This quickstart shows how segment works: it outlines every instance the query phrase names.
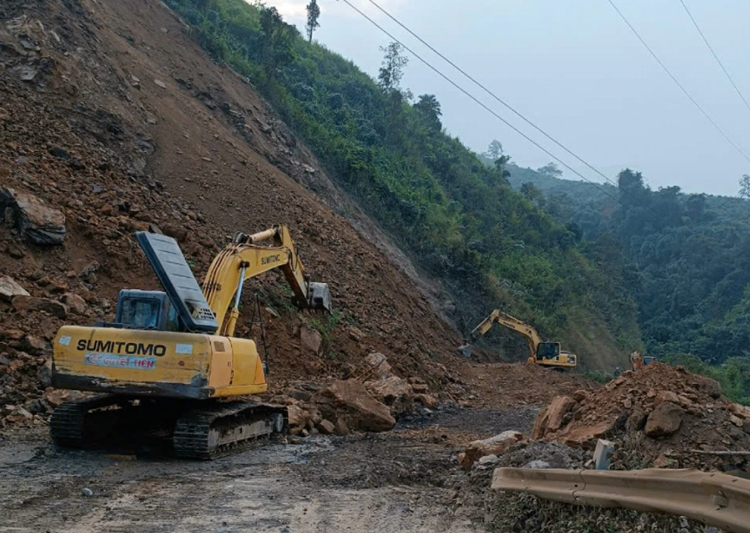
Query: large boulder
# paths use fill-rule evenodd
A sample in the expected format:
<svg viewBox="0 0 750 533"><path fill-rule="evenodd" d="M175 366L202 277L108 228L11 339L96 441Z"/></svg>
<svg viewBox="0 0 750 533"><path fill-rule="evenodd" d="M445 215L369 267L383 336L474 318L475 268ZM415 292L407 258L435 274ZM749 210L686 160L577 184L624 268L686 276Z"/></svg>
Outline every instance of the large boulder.
<svg viewBox="0 0 750 533"><path fill-rule="evenodd" d="M28 296L15 296L12 301L12 307L18 311L42 311L60 319L66 319L68 312L68 307L60 302L51 299Z"/></svg>
<svg viewBox="0 0 750 533"><path fill-rule="evenodd" d="M39 198L31 194L4 187L0 192L0 213L5 213L6 220L10 220L13 226L17 228L20 234L35 244L50 245L62 243L66 234L65 216L61 211L48 206ZM10 209L10 216L7 215Z"/></svg>
<svg viewBox="0 0 750 533"><path fill-rule="evenodd" d="M405 380L395 376L368 382L365 384L367 389L376 399L389 407L392 415L397 416L413 411L414 398L412 388Z"/></svg>
<svg viewBox="0 0 750 533"><path fill-rule="evenodd" d="M371 375L378 378L387 378L392 375L392 368L388 362L386 356L381 353L372 353L365 357L365 362L373 369L368 373Z"/></svg>
<svg viewBox="0 0 750 533"><path fill-rule="evenodd" d="M729 403L726 408L733 414L742 419L750 419L750 407L739 404L733 403Z"/></svg>
<svg viewBox="0 0 750 533"><path fill-rule="evenodd" d="M562 435L561 441L568 446L575 448L580 448L593 451L598 440L607 437L611 435L617 422L617 417L613 417L598 422L592 425L583 426L572 428L569 425L565 430Z"/></svg>
<svg viewBox="0 0 750 533"><path fill-rule="evenodd" d="M85 315L88 310L88 306L85 300L80 296L76 294L72 293L65 293L62 297L63 304L67 306L73 313L80 315Z"/></svg>
<svg viewBox="0 0 750 533"><path fill-rule="evenodd" d="M0 298L10 302L16 296L30 296L30 294L19 284L12 278L8 276L0 276Z"/></svg>
<svg viewBox="0 0 750 533"><path fill-rule="evenodd" d="M469 444L459 460L460 464L467 470L477 461L483 457L491 455L499 455L505 452L514 444L523 439L523 435L516 431L506 431L488 439L474 441Z"/></svg>
<svg viewBox="0 0 750 533"><path fill-rule="evenodd" d="M388 407L371 396L363 384L355 380L348 380L344 381L335 381L314 395L311 401L317 405L325 419L332 420L341 420L349 429L378 432L391 430L397 424Z"/></svg>
<svg viewBox="0 0 750 533"><path fill-rule="evenodd" d="M723 393L721 385L717 381L707 377L703 376L693 376L695 383L696 388L706 393L714 399L720 399Z"/></svg>
<svg viewBox="0 0 750 533"><path fill-rule="evenodd" d="M673 392L669 391L659 391L654 400L654 406L657 407L663 403L668 402L675 404L679 404L680 400L679 396Z"/></svg>
<svg viewBox="0 0 750 533"><path fill-rule="evenodd" d="M681 426L684 414L684 410L678 405L668 402L664 402L659 405L650 413L646 422L645 431L646 435L653 438L657 438L669 436L677 432Z"/></svg>
<svg viewBox="0 0 750 533"><path fill-rule="evenodd" d="M305 427L311 418L310 412L294 404L292 404L287 407L288 413L288 421L290 427Z"/></svg>
<svg viewBox="0 0 750 533"><path fill-rule="evenodd" d="M552 401L549 406L539 413L535 422L532 432L532 439L537 440L541 438L548 432L560 429L563 425L566 416L577 404L575 400L567 396L557 396Z"/></svg>
<svg viewBox="0 0 750 533"><path fill-rule="evenodd" d="M321 333L316 330L303 325L300 329L300 342L304 351L319 355L322 349L323 339Z"/></svg>

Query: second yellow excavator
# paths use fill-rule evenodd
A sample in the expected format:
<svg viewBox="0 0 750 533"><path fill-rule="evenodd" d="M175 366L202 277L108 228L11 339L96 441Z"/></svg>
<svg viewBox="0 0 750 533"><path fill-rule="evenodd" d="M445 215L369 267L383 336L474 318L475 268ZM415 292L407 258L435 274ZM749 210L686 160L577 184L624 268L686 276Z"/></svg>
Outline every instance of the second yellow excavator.
<svg viewBox="0 0 750 533"><path fill-rule="evenodd" d="M468 358L471 354L471 344L490 330L495 323L517 332L524 336L527 340L530 352L528 362L547 367L560 369L573 368L577 367L577 356L569 352L563 351L559 342L543 342L537 331L531 326L514 317L499 310L495 310L490 314L470 333L470 342L458 348L459 352Z"/></svg>
<svg viewBox="0 0 750 533"><path fill-rule="evenodd" d="M293 291L295 303L302 308L331 310L330 292L326 284L309 282L287 227L279 226L253 235L237 234L233 242L214 259L200 288L176 241L166 235L138 232L135 236L165 291L120 290L114 323L97 323L94 327L62 326L54 340L52 383L57 388L99 392L107 395L61 404L53 413L50 426L52 439L59 445L78 448L96 447L103 442L118 444L134 440L167 444L179 457L209 459L230 451L254 438L284 431L287 424L287 407L262 403L241 397L267 392L266 367L253 340L234 337L244 280L280 267ZM260 242L271 240L271 246L260 246Z"/></svg>

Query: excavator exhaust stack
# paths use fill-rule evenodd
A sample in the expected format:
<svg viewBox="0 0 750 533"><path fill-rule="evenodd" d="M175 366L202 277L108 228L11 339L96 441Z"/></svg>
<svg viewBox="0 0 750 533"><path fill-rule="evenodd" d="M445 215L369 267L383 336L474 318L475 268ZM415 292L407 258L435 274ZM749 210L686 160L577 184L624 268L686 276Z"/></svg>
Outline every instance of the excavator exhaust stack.
<svg viewBox="0 0 750 533"><path fill-rule="evenodd" d="M329 286L325 283L313 282L309 282L308 306L312 309L319 309L324 310L330 313L332 310L332 300Z"/></svg>

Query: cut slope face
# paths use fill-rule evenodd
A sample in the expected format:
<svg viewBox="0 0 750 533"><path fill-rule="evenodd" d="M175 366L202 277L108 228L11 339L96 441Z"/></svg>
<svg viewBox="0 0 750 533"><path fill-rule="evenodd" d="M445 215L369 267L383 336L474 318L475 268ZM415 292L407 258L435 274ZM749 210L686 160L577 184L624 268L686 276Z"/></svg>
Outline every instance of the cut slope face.
<svg viewBox="0 0 750 533"><path fill-rule="evenodd" d="M5 0L0 7L0 186L31 193L66 216L67 235L62 246L33 246L9 224L0 229L0 273L10 275L33 296L57 303L67 292L84 298L81 306L65 305L63 311L0 300L0 350L8 359L25 361L2 377L3 403L24 401L24 384L35 383L55 332L62 323L90 323L99 318L112 319L117 292L122 288L156 289L157 283L132 237L133 230L159 229L177 238L199 281L212 258L235 231L254 232L282 223L289 225L312 280L330 283L337 312L331 318L290 310L280 274L249 284L245 294L260 291L270 351L271 380L276 387L288 379L353 373L367 352L383 351L401 374L429 377L435 387L449 376L441 362L452 365L459 363L450 351L460 340L435 314L415 285L382 253L309 191L319 193L331 206L344 201L308 154L244 81L227 69L212 64L199 47L183 34L183 24L159 3L141 0L104 3L94 0L28 3L18 0ZM301 330L322 332L322 347L301 338ZM245 311L240 334L250 334L249 313Z"/></svg>

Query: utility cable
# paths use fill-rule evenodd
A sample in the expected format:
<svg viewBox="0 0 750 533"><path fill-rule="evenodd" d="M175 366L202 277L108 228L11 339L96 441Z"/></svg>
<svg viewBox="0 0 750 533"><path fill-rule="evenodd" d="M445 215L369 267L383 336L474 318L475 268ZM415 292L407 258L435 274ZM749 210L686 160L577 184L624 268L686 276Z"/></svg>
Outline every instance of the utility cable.
<svg viewBox="0 0 750 533"><path fill-rule="evenodd" d="M616 5L613 0L607 0L621 18L660 66L669 76L694 105L726 140L733 146L735 150L739 153L750 163L750 157L735 143L731 139L718 125L703 108L692 96L659 58L637 31Z"/></svg>
<svg viewBox="0 0 750 533"><path fill-rule="evenodd" d="M711 45L687 6L684 0L680 0L680 1L686 12L708 48L715 59L723 71L729 81L750 113L750 106L722 62Z"/></svg>
<svg viewBox="0 0 750 533"><path fill-rule="evenodd" d="M390 13L373 0L368 1L389 18L433 52L494 99L544 136L577 160L616 187L616 183L602 172L593 166L550 135L514 108L455 63L444 55L396 18Z"/></svg>
<svg viewBox="0 0 750 533"><path fill-rule="evenodd" d="M509 122L437 68L398 39L365 13L355 6L348 0L341 0L346 4L364 18L395 42L401 46L426 66L433 71L450 84L457 89L529 142L541 150L550 157L559 163L571 172L598 189L604 194L619 203L619 199L610 194L596 183L588 179L578 171L570 166L523 132Z"/></svg>

